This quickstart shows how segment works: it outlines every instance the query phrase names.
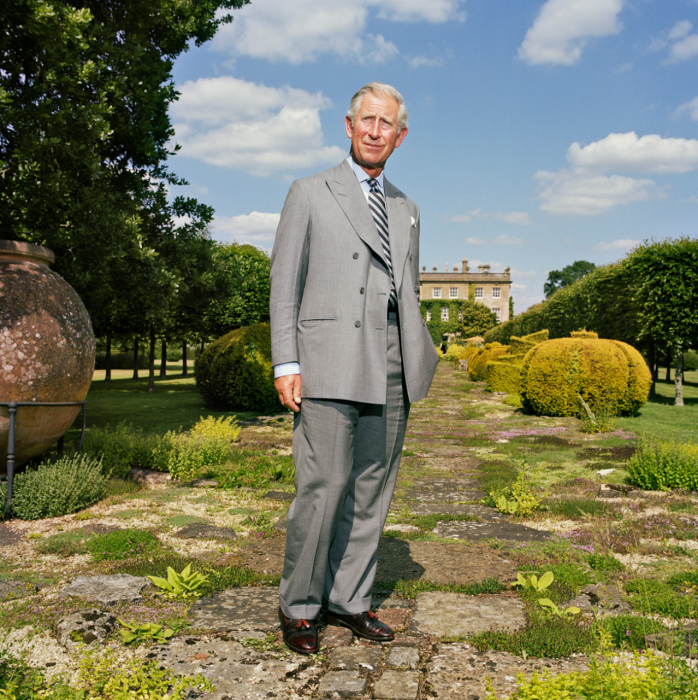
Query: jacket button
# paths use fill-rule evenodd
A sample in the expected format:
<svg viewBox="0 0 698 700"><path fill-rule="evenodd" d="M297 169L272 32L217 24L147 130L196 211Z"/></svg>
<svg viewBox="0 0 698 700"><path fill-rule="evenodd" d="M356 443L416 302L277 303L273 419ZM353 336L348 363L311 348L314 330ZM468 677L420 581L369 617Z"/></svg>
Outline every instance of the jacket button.
<svg viewBox="0 0 698 700"><path fill-rule="evenodd" d="M353 259L358 259L359 255L358 252L355 252L353 255Z"/></svg>
<svg viewBox="0 0 698 700"><path fill-rule="evenodd" d="M361 287L360 292L360 294L364 294L365 290L365 288L363 287Z"/></svg>
<svg viewBox="0 0 698 700"><path fill-rule="evenodd" d="M361 321L356 321L355 323L355 327L357 328L361 327Z"/></svg>

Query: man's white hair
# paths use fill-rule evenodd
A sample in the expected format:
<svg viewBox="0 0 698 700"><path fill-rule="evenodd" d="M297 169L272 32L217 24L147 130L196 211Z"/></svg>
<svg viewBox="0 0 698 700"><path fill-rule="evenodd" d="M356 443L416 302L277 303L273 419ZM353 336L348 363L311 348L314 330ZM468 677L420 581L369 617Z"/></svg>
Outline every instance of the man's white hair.
<svg viewBox="0 0 698 700"><path fill-rule="evenodd" d="M372 82L359 89L352 98L347 115L353 125L355 117L359 109L363 97L367 94L378 94L388 96L396 100L398 104L398 133L407 127L408 117L408 113L402 96L399 91L390 85L378 82Z"/></svg>

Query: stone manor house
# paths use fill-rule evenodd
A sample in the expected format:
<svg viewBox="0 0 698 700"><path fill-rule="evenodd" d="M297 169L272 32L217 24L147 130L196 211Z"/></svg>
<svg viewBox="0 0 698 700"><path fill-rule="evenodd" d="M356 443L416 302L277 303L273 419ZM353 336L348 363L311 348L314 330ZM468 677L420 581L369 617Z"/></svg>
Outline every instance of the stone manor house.
<svg viewBox="0 0 698 700"><path fill-rule="evenodd" d="M426 272L425 266L419 276L420 286L420 301L433 301L427 312L426 320L454 321L458 319L449 318L448 303L439 307L438 300L448 301L469 299L485 305L496 314L498 322L509 321L509 306L511 279L509 266L503 273L492 273L488 264L478 266L477 272L471 272L466 259L464 259L460 270L454 265L451 271L440 272L434 267L432 272ZM440 319L434 316L440 313Z"/></svg>

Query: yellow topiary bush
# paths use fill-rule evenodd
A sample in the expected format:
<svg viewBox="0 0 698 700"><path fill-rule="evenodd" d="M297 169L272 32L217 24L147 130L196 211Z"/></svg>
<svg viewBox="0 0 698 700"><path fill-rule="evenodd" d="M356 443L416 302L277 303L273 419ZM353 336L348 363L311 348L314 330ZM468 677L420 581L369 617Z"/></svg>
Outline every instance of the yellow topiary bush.
<svg viewBox="0 0 698 700"><path fill-rule="evenodd" d="M470 360L468 366L469 376L472 381L482 381L486 380L487 363L496 360L507 352L508 347L496 342L486 344L484 350Z"/></svg>
<svg viewBox="0 0 698 700"><path fill-rule="evenodd" d="M445 359L453 361L458 361L466 350L468 346L455 344L449 345L445 354Z"/></svg>
<svg viewBox="0 0 698 700"><path fill-rule="evenodd" d="M570 337L575 338L581 338L598 339L598 333L592 331L588 331L585 329L578 331L573 331L570 333Z"/></svg>
<svg viewBox="0 0 698 700"><path fill-rule="evenodd" d="M514 394L518 393L520 365L510 361L509 358L520 357L504 355L499 361L492 361L487 363L486 374L486 390L490 392L505 392L508 394Z"/></svg>
<svg viewBox="0 0 698 700"><path fill-rule="evenodd" d="M614 415L633 415L647 401L651 379L649 370L638 352L630 346L619 341L587 338L561 338L540 343L526 354L520 373L519 393L524 407L539 415L560 416L580 416L582 409L579 399L580 394L593 411L602 409Z"/></svg>

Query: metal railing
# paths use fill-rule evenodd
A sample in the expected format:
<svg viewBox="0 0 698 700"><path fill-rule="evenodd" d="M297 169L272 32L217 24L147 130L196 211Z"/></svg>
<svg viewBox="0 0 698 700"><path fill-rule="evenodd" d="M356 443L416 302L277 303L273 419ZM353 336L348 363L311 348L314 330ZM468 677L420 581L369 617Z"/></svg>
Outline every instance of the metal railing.
<svg viewBox="0 0 698 700"><path fill-rule="evenodd" d="M12 498L15 463L15 433L17 408L27 406L59 407L72 406L82 406L82 429L76 453L80 451L83 442L86 429L86 401L54 402L20 402L14 401L6 402L0 401L0 406L4 406L8 407L9 424L7 450L7 497L5 507L5 513L8 514L10 510ZM58 440L59 448L59 454L62 454L63 436Z"/></svg>

